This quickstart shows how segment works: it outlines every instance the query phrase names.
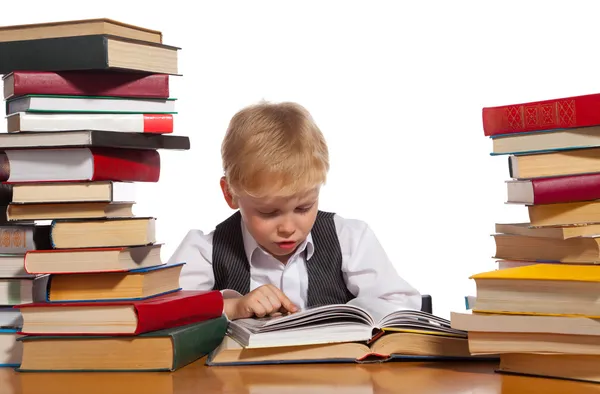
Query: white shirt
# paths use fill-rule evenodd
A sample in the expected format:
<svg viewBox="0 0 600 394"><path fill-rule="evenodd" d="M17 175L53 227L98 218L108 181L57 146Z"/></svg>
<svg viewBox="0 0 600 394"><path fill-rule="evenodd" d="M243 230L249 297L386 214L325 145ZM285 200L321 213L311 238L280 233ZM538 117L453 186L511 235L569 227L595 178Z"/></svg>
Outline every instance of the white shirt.
<svg viewBox="0 0 600 394"><path fill-rule="evenodd" d="M348 303L366 308L376 318L400 309L421 309L421 296L419 292L400 277L373 232L365 222L354 219L345 219L336 214L334 220L342 254L342 269L348 290L357 297ZM271 284L280 289L298 308L305 309L307 301L308 276L305 262L313 256L315 246L310 234L289 259L285 265L261 248L249 233L241 219L245 253L250 263L251 291L265 284ZM209 290L213 288L214 280L212 265L212 243L214 230L207 234L195 229L189 231L167 263L185 262L180 279L180 286L185 289L202 290ZM242 296L234 290L224 290L222 295L226 298Z"/></svg>

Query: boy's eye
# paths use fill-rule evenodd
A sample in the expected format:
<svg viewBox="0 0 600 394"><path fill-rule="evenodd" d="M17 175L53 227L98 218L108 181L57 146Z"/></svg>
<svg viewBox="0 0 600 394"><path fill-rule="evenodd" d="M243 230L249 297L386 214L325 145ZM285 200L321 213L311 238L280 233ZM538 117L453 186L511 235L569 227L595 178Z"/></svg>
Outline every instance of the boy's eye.
<svg viewBox="0 0 600 394"><path fill-rule="evenodd" d="M277 211L270 211L268 212L258 211L259 214L263 216L268 217L275 216L277 213Z"/></svg>
<svg viewBox="0 0 600 394"><path fill-rule="evenodd" d="M296 208L296 210L297 212L304 213L308 212L312 207L312 205L308 206L300 207Z"/></svg>

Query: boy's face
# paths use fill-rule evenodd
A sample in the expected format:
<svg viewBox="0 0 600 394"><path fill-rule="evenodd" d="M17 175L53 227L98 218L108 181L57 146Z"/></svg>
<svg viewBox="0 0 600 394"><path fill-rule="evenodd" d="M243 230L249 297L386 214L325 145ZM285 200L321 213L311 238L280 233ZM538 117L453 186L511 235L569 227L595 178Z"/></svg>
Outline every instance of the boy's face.
<svg viewBox="0 0 600 394"><path fill-rule="evenodd" d="M283 263L286 263L289 257L306 238L310 232L314 224L318 210L319 189L315 188L289 197L280 197L274 196L260 199L245 195L233 197L224 189L225 198L230 206L235 209L239 208L246 227L259 245ZM222 179L222 187L227 186Z"/></svg>

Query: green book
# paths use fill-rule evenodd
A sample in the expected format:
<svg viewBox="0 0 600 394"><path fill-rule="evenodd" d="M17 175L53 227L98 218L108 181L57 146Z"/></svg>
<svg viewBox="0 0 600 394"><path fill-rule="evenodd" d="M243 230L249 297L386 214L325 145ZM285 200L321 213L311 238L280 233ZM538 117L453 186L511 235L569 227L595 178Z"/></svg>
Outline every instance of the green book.
<svg viewBox="0 0 600 394"><path fill-rule="evenodd" d="M21 364L16 370L22 372L43 372L146 371L175 371L203 357L219 346L225 336L228 322L224 315L218 318L174 328L151 332L135 336L24 336L19 339L23 344L23 354Z"/></svg>

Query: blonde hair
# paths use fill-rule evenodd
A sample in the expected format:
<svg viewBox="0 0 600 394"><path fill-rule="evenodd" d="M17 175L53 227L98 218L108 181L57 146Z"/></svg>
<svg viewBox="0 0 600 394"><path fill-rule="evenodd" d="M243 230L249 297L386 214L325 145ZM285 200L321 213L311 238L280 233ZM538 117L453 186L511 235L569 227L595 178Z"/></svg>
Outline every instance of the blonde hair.
<svg viewBox="0 0 600 394"><path fill-rule="evenodd" d="M262 102L242 109L232 117L221 147L223 168L230 190L235 196L244 193L254 197L263 197L268 195L287 196L306 191L325 183L329 165L328 149L324 137L307 110L301 105L291 102L275 103Z"/></svg>

